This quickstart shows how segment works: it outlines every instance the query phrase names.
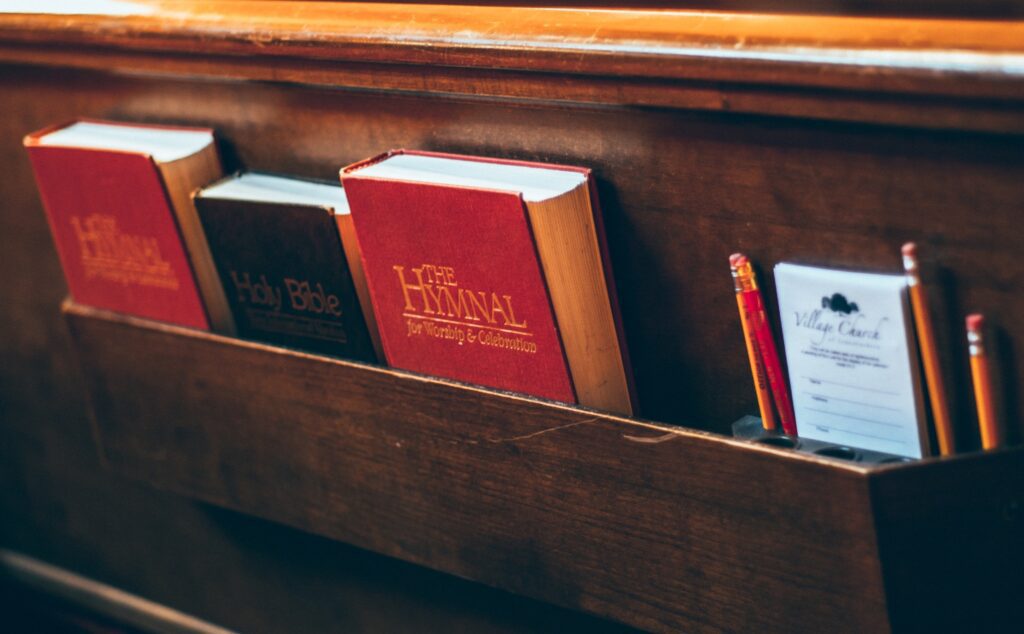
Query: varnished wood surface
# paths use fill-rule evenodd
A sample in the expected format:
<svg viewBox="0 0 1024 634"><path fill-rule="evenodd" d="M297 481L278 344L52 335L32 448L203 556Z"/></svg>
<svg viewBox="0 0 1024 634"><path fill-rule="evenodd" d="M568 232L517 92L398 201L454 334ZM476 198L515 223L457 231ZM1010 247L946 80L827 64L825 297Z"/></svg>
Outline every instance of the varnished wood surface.
<svg viewBox="0 0 1024 634"><path fill-rule="evenodd" d="M215 126L231 169L244 167L333 180L338 166L396 146L588 165L597 172L627 332L647 417L725 433L736 416L756 411L724 258L741 248L763 265L786 259L898 272L898 247L910 238L928 247L927 263L938 268L942 291L938 321L954 385L968 385L960 332L964 312L981 309L1000 325L1011 440L1020 440L1019 396L1024 343L1010 334L1024 317L1021 287L1019 211L1024 200L1022 122L1014 77L862 69L861 83L844 88L831 67L802 66L810 75L792 80L759 69L755 84L734 80L716 64L688 57L646 77L502 66L503 50L474 51L449 63L436 50L412 64L312 56L307 43L281 43L277 28L189 37L189 12L163 24L185 34L171 44L118 19L0 16L0 98L5 116L0 122L0 241L5 300L0 327L0 543L227 626L247 631L540 631L563 630L614 631L608 624L161 492L104 472L96 458L82 384L58 305L66 290L20 140L24 132L77 116ZM936 603L918 586L915 561L930 561L931 546L914 545L919 526L942 520L960 542L986 524L971 518L958 526L924 471L916 474L874 499L879 545L891 596L900 598L892 622L907 625L916 614L956 619L933 605L962 607L954 572L971 563L977 589L999 562L1017 562L1012 547L1000 561L979 541L921 577L949 581ZM967 392L955 392L961 447L977 447ZM942 475L963 505L977 481ZM87 37L90 20L105 22L93 41L68 41L58 34L66 24L70 39ZM329 41L315 55L346 55L355 48ZM977 519L991 512L984 497L975 495ZM715 604L719 586L708 586L704 599ZM928 27L941 30L960 23L940 20ZM1021 480L1012 469L1004 473L1008 486ZM754 78L742 62L729 69ZM552 570L539 560L533 574ZM894 564L887 556L909 553Z"/></svg>
<svg viewBox="0 0 1024 634"><path fill-rule="evenodd" d="M225 627L246 633L341 632L489 632L505 634L550 631L625 632L624 627L495 590L261 520L198 503L109 473L99 462L87 412L83 382L58 305L67 292L21 138L48 123L90 113L116 118L132 118L123 108L166 108L173 118L187 118L192 104L243 119L276 110L272 102L249 95L230 106L200 95L213 85L199 83L194 97L143 88L150 80L97 73L66 73L50 69L0 68L0 164L5 167L0 183L0 264L7 300L0 317L0 544ZM291 171L325 174L308 166ZM221 87L234 94L239 85Z"/></svg>
<svg viewBox="0 0 1024 634"><path fill-rule="evenodd" d="M935 316L951 380L961 448L979 446L972 420L962 315L981 310L1003 330L1001 368L1010 387L1003 408L1011 442L1021 436L1018 394L1024 380L1014 361L1024 357L1024 340L1008 335L1013 324L1024 321L1024 300L1017 291L1022 271L1018 251L1024 228L1017 220L1024 193L1024 146L1019 137L812 123L763 118L545 104L344 91L285 85L126 77L110 74L11 68L1 74L6 97L16 115L10 119L11 165L19 165L21 177L6 179L13 237L31 227L33 244L52 249L30 171L17 140L24 131L76 116L211 126L218 131L229 170L245 168L333 180L339 167L395 146L580 165L595 169L642 413L646 418L728 434L731 421L756 410L726 262L729 254L742 249L765 268L783 259L890 272L900 271L899 246L909 239L920 243L925 265L937 273ZM26 244L4 255L19 258L32 275L11 277L25 286L12 310L12 333L33 327L38 314L55 311L55 303L25 304L45 287L63 286L56 260L39 270L39 248ZM769 304L775 292L764 276Z"/></svg>
<svg viewBox="0 0 1024 634"><path fill-rule="evenodd" d="M64 66L203 75L225 78L275 79L353 87L632 105L667 106L833 119L995 130L1022 130L1014 111L1024 97L1024 25L1014 21L793 16L662 10L600 10L332 3L141 0L115 5L126 10L96 10L86 15L46 14L46 7L76 5L41 1L35 14L0 14L0 60Z"/></svg>
<svg viewBox="0 0 1024 634"><path fill-rule="evenodd" d="M683 430L655 426L356 364L323 359L113 315L69 304L66 310L92 398L102 453L112 469L163 488L291 525L378 552L525 595L657 631L783 631L798 621L811 630L879 631L887 626L887 614L865 471L859 467ZM767 611L757 589L780 588Z"/></svg>
<svg viewBox="0 0 1024 634"><path fill-rule="evenodd" d="M1019 449L962 457L953 464L937 460L911 469L889 470L872 479L871 486L878 543L883 566L892 626L899 632L1016 632L1022 629L1018 607L1024 598L1024 455Z"/></svg>
<svg viewBox="0 0 1024 634"><path fill-rule="evenodd" d="M794 14L861 16L929 17L980 17L1009 18L1024 14L1024 7L1019 0L975 0L969 3L951 0L674 0L631 0L627 2L620 0L562 0L556 4L563 7L598 7L644 9L665 9L710 10L740 12L754 12L785 15ZM535 1L513 0L455 0L445 4L464 4L494 6L542 6L554 4ZM415 4L434 4L428 0L411 0ZM315 0L324 2L333 0Z"/></svg>
<svg viewBox="0 0 1024 634"><path fill-rule="evenodd" d="M1011 607L1020 596L1024 450L871 468L591 412L359 364L331 360L116 315L68 303L65 310L92 395L99 441L110 468L169 490L281 522L379 552L519 593L656 631L791 631L870 631L927 629L955 623L1001 629L1014 623Z"/></svg>

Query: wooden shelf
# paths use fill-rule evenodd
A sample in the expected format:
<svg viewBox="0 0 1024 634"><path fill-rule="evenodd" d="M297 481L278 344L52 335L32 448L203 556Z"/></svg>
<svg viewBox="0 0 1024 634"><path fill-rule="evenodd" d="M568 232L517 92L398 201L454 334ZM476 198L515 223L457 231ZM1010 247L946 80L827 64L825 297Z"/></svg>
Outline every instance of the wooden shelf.
<svg viewBox="0 0 1024 634"><path fill-rule="evenodd" d="M266 518L469 579L652 630L783 630L796 622L809 631L881 631L891 627L996 623L1003 617L990 606L1009 605L1024 580L1020 503L1024 496L1024 450L871 468L664 425L622 418L367 365L328 359L94 310L68 302L64 309L88 384L101 454L112 470L180 494Z"/></svg>

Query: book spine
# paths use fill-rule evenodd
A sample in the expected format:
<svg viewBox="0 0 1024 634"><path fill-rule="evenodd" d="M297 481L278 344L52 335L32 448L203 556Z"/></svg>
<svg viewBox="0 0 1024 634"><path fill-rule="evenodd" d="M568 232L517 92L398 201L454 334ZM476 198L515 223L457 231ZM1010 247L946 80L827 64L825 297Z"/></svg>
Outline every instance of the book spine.
<svg viewBox="0 0 1024 634"><path fill-rule="evenodd" d="M162 180L186 248L212 330L231 337L236 334L236 328L221 282L217 273L206 237L196 211L193 195L196 190L217 180L224 175L215 145L212 144L198 155L170 163L159 165Z"/></svg>
<svg viewBox="0 0 1024 634"><path fill-rule="evenodd" d="M378 361L383 363L386 359L367 281L361 251L352 218L350 214L340 214L335 216L343 250L348 264L358 301L373 348Z"/></svg>

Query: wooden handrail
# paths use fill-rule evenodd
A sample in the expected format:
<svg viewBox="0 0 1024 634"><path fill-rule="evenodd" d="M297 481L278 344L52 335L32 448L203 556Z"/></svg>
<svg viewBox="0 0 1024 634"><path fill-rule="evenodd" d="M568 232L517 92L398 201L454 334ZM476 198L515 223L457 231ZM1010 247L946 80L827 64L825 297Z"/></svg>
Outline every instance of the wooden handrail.
<svg viewBox="0 0 1024 634"><path fill-rule="evenodd" d="M54 46L81 45L141 52L242 55L263 58L393 63L675 80L695 80L807 86L1014 99L1024 96L1024 23L1014 21L944 20L743 14L666 10L596 10L354 3L151 0L40 0L32 13L12 13L0 8L0 42Z"/></svg>
<svg viewBox="0 0 1024 634"><path fill-rule="evenodd" d="M0 63L227 79L278 81L361 89L623 106L660 107L1004 133L1024 132L1018 110L1024 100L1024 23L1011 21L834 17L660 10L596 10L319 2L142 0L20 0L0 6Z"/></svg>

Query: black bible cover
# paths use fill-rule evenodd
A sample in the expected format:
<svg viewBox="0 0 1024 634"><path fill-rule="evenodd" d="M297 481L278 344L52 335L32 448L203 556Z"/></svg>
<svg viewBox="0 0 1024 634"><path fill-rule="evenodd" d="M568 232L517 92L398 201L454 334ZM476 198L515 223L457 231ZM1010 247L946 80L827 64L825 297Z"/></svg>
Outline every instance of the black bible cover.
<svg viewBox="0 0 1024 634"><path fill-rule="evenodd" d="M339 236L332 208L314 205L247 201L199 196L195 201L240 337L317 353L376 363L376 356L358 300Z"/></svg>

